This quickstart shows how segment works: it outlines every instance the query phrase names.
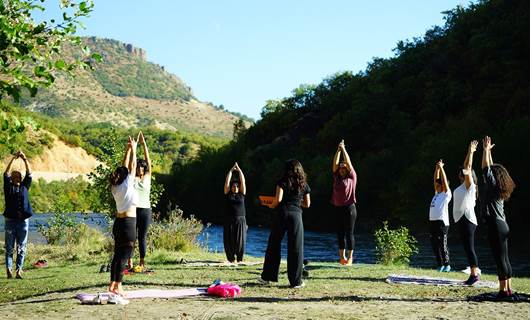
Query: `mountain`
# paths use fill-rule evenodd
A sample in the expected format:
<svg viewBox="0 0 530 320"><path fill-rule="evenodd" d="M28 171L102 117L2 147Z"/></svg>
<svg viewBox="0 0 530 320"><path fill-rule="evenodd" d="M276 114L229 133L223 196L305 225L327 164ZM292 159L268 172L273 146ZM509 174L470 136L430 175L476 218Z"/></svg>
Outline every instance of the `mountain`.
<svg viewBox="0 0 530 320"><path fill-rule="evenodd" d="M199 101L193 94L191 88L175 75L166 71L164 67L146 60L147 53L142 49L114 40L91 37L83 39L92 52L98 52L103 58L104 62L95 64L94 70L77 70L75 76L58 75L56 82L51 88L40 91L36 98L23 98L23 104L27 109L40 112L50 116L95 123L105 122L124 127L152 126L162 129L177 130L227 138L232 137L233 125L240 117L211 104ZM76 52L72 49L65 51L66 59L76 56Z"/></svg>
<svg viewBox="0 0 530 320"><path fill-rule="evenodd" d="M221 221L222 216L216 207L224 201L221 190L226 172L236 160L246 175L248 220L253 224L268 224L271 211L259 206L256 196L272 194L286 159L295 158L300 160L307 172L311 188L312 207L304 212L304 223L308 228L334 230L330 201L332 186L331 163L339 141L344 139L358 176L358 228L369 230L379 227L384 220L407 226L420 233L427 230L429 204L433 194L432 177L436 161L443 158L452 189L458 186L458 167L463 163L469 142L490 134L496 144L493 154L494 161L505 164L518 185L506 208L512 236L524 237L530 225L530 205L525 196L530 194L530 172L528 166L530 152L530 2L525 0L490 0L472 4L467 8L458 7L447 12L445 26L429 29L423 37L397 43L394 58L374 59L365 71L355 74L348 72L332 75L316 86L302 86L294 90L292 96L268 104L263 110L261 119L234 142L218 150L202 154L200 159L174 171L175 190L173 202L207 221ZM480 177L481 152L476 152L473 168Z"/></svg>

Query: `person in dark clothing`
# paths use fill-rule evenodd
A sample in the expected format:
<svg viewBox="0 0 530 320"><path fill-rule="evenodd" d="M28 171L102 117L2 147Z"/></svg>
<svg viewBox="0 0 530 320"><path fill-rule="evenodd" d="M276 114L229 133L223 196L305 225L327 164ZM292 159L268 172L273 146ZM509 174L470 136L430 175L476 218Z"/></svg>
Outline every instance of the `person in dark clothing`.
<svg viewBox="0 0 530 320"><path fill-rule="evenodd" d="M480 193L481 205L481 216L485 220L488 230L488 238L496 265L499 282L499 288L498 299L509 299L513 298L511 279L512 275L512 270L508 254L508 243L509 227L507 223L504 208L504 202L509 199L515 187L515 185L506 168L502 165L493 163L491 150L494 146L489 135L483 138L483 154L482 158L483 180L482 189Z"/></svg>
<svg viewBox="0 0 530 320"><path fill-rule="evenodd" d="M15 266L16 270L16 278L22 279L23 265L27 249L27 244L29 225L29 219L33 214L32 208L29 199L29 190L32 180L30 166L24 153L20 151L9 161L4 173L4 186L5 208L3 215L5 220L5 258L7 278L12 278L13 274L12 270L14 249L16 244L17 252L17 257ZM15 170L10 173L11 167L14 161L19 158L24 162L26 172L23 180L21 172Z"/></svg>
<svg viewBox="0 0 530 320"><path fill-rule="evenodd" d="M122 165L115 170L110 177L111 191L115 201L117 212L113 227L114 244L114 254L111 266L111 282L109 287L109 291L112 299L109 299L109 303L122 304L128 304L127 300L123 298L124 293L122 287L123 274L128 260L132 255L136 238L136 208L138 200L138 194L134 187L134 183L136 168L136 141L129 137L125 154Z"/></svg>
<svg viewBox="0 0 530 320"><path fill-rule="evenodd" d="M302 217L302 208L309 208L310 204L310 189L307 183L306 175L300 162L296 160L288 160L285 165L283 176L278 182L276 188L276 192L273 202L267 205L270 209L275 209L274 215L264 261L263 271L258 281L264 284L278 281L279 270L281 258L281 243L286 231L288 236L287 271L290 285L295 288L299 288L305 286L302 280L304 251L303 247L304 239L304 231Z"/></svg>
<svg viewBox="0 0 530 320"><path fill-rule="evenodd" d="M343 139L339 144L333 160L332 170L333 176L333 191L331 200L334 210L334 217L336 220L338 243L339 253L339 263L342 265L347 265L351 266L353 262L353 252L355 243L354 234L354 228L357 215L355 194L357 181L357 176L345 147ZM340 161L341 153L344 160Z"/></svg>
<svg viewBox="0 0 530 320"><path fill-rule="evenodd" d="M244 175L242 171L236 162L226 175L224 187L224 193L226 197L226 204L224 221L223 236L224 247L227 259L229 263L234 263L236 258L238 263L242 262L245 248L247 227L246 222L245 198L246 192L246 183ZM239 177L238 182L232 180L233 173L237 173Z"/></svg>

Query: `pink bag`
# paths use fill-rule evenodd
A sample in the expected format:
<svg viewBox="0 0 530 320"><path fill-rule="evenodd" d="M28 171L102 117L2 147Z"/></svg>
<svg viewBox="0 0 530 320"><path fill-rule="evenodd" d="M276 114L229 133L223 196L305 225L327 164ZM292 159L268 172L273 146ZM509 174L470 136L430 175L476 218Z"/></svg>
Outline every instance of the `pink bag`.
<svg viewBox="0 0 530 320"><path fill-rule="evenodd" d="M213 285L208 288L207 291L209 295L217 296L226 298L228 297L232 298L235 297L240 296L241 292L241 288L237 285L232 283L220 283L222 284Z"/></svg>

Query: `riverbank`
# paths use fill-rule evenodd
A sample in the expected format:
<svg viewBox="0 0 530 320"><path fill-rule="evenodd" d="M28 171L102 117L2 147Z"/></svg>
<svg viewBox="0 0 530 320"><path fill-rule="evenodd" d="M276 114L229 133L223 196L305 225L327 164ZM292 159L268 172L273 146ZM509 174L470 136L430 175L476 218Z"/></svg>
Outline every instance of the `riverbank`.
<svg viewBox="0 0 530 320"><path fill-rule="evenodd" d="M28 269L23 280L8 280L0 277L0 318L39 319L75 318L90 319L140 318L147 319L230 319L234 318L259 319L346 319L350 318L371 319L449 319L472 318L493 319L497 318L530 319L530 303L467 302L468 297L496 290L464 287L439 287L408 285L390 285L384 281L388 275L394 273L434 276L441 276L433 270L404 267L389 267L371 264L355 264L351 267L344 267L332 262L320 262L310 263L310 278L303 289L289 289L285 273L286 265L282 263L279 285L263 286L256 281L261 271L261 265L233 267L191 266L178 263L183 259L189 261L223 261L223 255L210 253L198 250L188 253L157 251L149 256L147 262L156 272L151 275L127 275L124 282L126 290L153 288L171 289L205 287L217 278L239 284L243 289L242 297L235 299L223 299L207 297L193 297L181 299L149 299L133 300L128 306L84 306L72 297L77 293L105 291L109 277L109 273L99 273L99 266L108 259L104 253L89 258L75 257L60 247L31 245L29 259L48 258L49 267L41 269ZM514 286L518 292L530 292L530 278L514 278ZM466 275L459 271L442 275L448 278L465 279ZM494 281L497 277L485 274L482 279ZM261 259L248 257L247 261L261 261Z"/></svg>

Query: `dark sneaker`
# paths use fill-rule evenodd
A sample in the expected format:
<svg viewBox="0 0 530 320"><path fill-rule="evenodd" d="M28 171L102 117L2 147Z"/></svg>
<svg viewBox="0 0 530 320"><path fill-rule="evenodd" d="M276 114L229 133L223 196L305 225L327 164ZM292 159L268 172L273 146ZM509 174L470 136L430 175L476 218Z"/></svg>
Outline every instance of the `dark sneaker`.
<svg viewBox="0 0 530 320"><path fill-rule="evenodd" d="M21 271L17 271L16 274L16 279L23 279L22 274L22 272Z"/></svg>
<svg viewBox="0 0 530 320"><path fill-rule="evenodd" d="M463 283L466 285L467 285L471 286L480 280L480 276L479 275L473 276L475 275L470 275L468 279Z"/></svg>
<svg viewBox="0 0 530 320"><path fill-rule="evenodd" d="M7 277L9 279L13 278L13 274L11 270L10 269L6 269Z"/></svg>

